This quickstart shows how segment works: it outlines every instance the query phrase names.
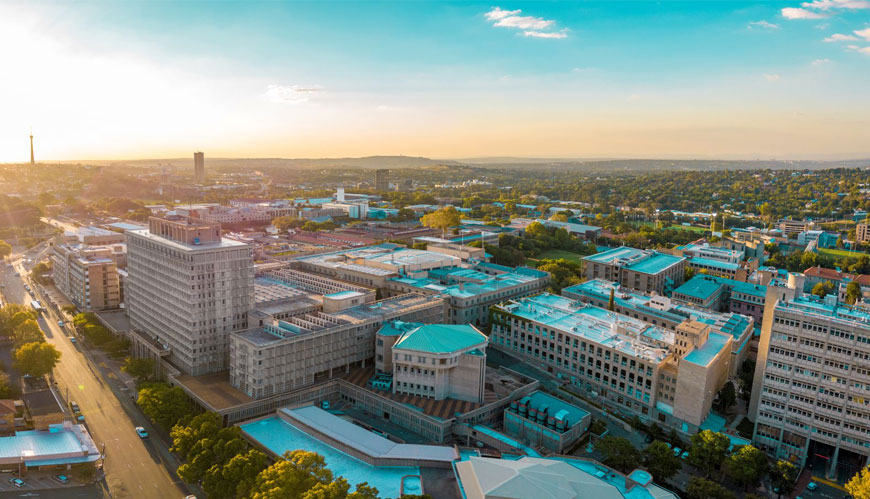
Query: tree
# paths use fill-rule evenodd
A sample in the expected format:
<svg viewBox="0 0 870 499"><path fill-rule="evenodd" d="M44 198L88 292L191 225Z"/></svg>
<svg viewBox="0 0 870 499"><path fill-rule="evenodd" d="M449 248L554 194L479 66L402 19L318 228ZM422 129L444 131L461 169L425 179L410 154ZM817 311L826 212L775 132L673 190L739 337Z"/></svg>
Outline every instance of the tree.
<svg viewBox="0 0 870 499"><path fill-rule="evenodd" d="M40 343L45 342L45 338L44 334L36 321L32 319L26 319L13 329L12 335L14 339L14 344L16 348L28 343Z"/></svg>
<svg viewBox="0 0 870 499"><path fill-rule="evenodd" d="M16 386L11 384L9 375L7 373L0 371L0 399L17 399L20 395L20 391Z"/></svg>
<svg viewBox="0 0 870 499"><path fill-rule="evenodd" d="M43 377L51 372L61 357L61 353L52 345L47 343L33 342L23 344L13 352L14 364L16 370L24 374L39 378Z"/></svg>
<svg viewBox="0 0 870 499"><path fill-rule="evenodd" d="M260 451L255 449L248 449L247 452L234 455L224 464L217 463L208 468L202 480L203 489L209 498L224 499L231 499L237 497L248 497L259 473L270 465L268 457Z"/></svg>
<svg viewBox="0 0 870 499"><path fill-rule="evenodd" d="M832 292L835 286L829 281L824 281L816 284L812 289L812 294L820 298L824 298L824 297Z"/></svg>
<svg viewBox="0 0 870 499"><path fill-rule="evenodd" d="M723 413L728 411L726 410L736 403L736 390L733 382L729 381L717 392L717 400L718 410Z"/></svg>
<svg viewBox="0 0 870 499"><path fill-rule="evenodd" d="M302 450L296 450L285 453L285 459L277 461L259 474L251 493L251 499L278 499L303 497L303 494L319 483L325 484L332 482L333 476L330 470L326 469L324 457L315 453Z"/></svg>
<svg viewBox="0 0 870 499"><path fill-rule="evenodd" d="M11 255L12 253L12 246L7 243L6 241L0 240L0 257L4 258L4 259Z"/></svg>
<svg viewBox="0 0 870 499"><path fill-rule="evenodd" d="M778 495L784 493L789 496L794 489L797 476L797 467L792 463L785 460L778 460L772 467L770 471L771 480L774 486L779 489Z"/></svg>
<svg viewBox="0 0 870 499"><path fill-rule="evenodd" d="M170 430L180 420L190 414L190 406L187 396L180 387L170 387L167 383L153 382L144 384L139 389L137 403L146 415L165 430Z"/></svg>
<svg viewBox="0 0 870 499"><path fill-rule="evenodd" d="M689 481L686 491L688 499L734 499L735 497L733 493L717 483L700 477L692 477Z"/></svg>
<svg viewBox="0 0 870 499"><path fill-rule="evenodd" d="M212 412L206 412L197 415L192 418L185 424L178 424L172 427L170 434L173 444L170 450L179 455L183 460L188 460L191 451L196 443L207 438L213 437L221 428L222 424L220 416Z"/></svg>
<svg viewBox="0 0 870 499"><path fill-rule="evenodd" d="M653 476L658 482L664 482L677 474L682 467L682 462L680 458L674 455L673 450L663 442L659 441L653 441L643 452L644 461L644 466Z"/></svg>
<svg viewBox="0 0 870 499"><path fill-rule="evenodd" d="M727 457L724 463L727 474L734 480L745 487L756 484L767 471L768 467L767 458L763 452L751 445L739 446L731 455Z"/></svg>
<svg viewBox="0 0 870 499"><path fill-rule="evenodd" d="M421 224L427 227L441 229L442 233L442 237L448 228L459 225L461 218L460 212L456 210L453 206L447 206L425 215L421 218Z"/></svg>
<svg viewBox="0 0 870 499"><path fill-rule="evenodd" d="M691 451L688 458L689 463L705 472L705 476L709 477L713 471L718 470L727 456L730 440L726 435L708 430L704 430L691 436Z"/></svg>
<svg viewBox="0 0 870 499"><path fill-rule="evenodd" d="M847 284L845 296L845 300L847 304L854 304L862 297L862 293L861 288L858 282L852 281Z"/></svg>
<svg viewBox="0 0 870 499"><path fill-rule="evenodd" d="M620 437L606 436L595 444L596 449L602 453L604 464L625 473L630 471L638 467L642 461L640 453L629 440Z"/></svg>
<svg viewBox="0 0 870 499"><path fill-rule="evenodd" d="M78 309L75 305L66 305L60 308L65 313L69 315L73 315L77 313Z"/></svg>
<svg viewBox="0 0 870 499"><path fill-rule="evenodd" d="M155 362L153 358L134 358L128 357L124 359L124 363L121 368L123 371L137 379L137 381L142 382L149 381L154 374L155 368Z"/></svg>
<svg viewBox="0 0 870 499"><path fill-rule="evenodd" d="M578 263L565 259L542 259L536 269L550 273L550 287L553 292L558 293L565 287L580 283L582 280L582 266Z"/></svg>
<svg viewBox="0 0 870 499"><path fill-rule="evenodd" d="M746 402L750 400L754 378L755 368L755 360L747 359L742 362L738 377L741 395Z"/></svg>
<svg viewBox="0 0 870 499"><path fill-rule="evenodd" d="M870 468L865 467L853 476L845 486L847 492L855 499L870 499Z"/></svg>

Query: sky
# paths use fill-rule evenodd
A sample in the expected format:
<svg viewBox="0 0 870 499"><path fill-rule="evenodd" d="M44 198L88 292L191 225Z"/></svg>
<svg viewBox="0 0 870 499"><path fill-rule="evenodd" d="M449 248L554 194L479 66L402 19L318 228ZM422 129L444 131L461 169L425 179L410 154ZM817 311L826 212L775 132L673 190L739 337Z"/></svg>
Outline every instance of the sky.
<svg viewBox="0 0 870 499"><path fill-rule="evenodd" d="M86 1L0 3L0 163L29 160L28 135L33 130L37 160L135 159L188 157L196 149L211 157L340 157L397 154L438 158L502 157L610 158L844 159L870 156L870 0L834 0L731 2L722 0L569 2L323 1L300 2Z"/></svg>

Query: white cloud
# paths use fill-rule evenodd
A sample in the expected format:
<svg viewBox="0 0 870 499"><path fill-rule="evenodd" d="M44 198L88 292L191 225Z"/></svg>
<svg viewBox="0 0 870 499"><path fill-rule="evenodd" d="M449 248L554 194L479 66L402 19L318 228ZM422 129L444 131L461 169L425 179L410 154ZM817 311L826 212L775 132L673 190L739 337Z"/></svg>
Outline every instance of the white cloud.
<svg viewBox="0 0 870 499"><path fill-rule="evenodd" d="M817 59L811 62L811 65L816 67L825 65L831 62L829 58L825 58L821 59Z"/></svg>
<svg viewBox="0 0 870 499"><path fill-rule="evenodd" d="M849 45L847 48L850 50L866 55L870 55L870 46L861 47L856 45Z"/></svg>
<svg viewBox="0 0 870 499"><path fill-rule="evenodd" d="M505 10L498 7L495 7L485 14L486 19L493 22L493 26L523 30L523 35L527 37L559 39L567 37L566 29L558 31L548 31L555 25L556 21L533 16L521 16L521 9L513 10Z"/></svg>
<svg viewBox="0 0 870 499"><path fill-rule="evenodd" d="M306 102L310 100L312 94L322 92L322 88L315 86L283 85L269 84L263 94L264 99L272 102L288 104L298 104Z"/></svg>
<svg viewBox="0 0 870 499"><path fill-rule="evenodd" d="M853 31L854 34L868 41L870 41L870 28L865 28L867 29Z"/></svg>
<svg viewBox="0 0 870 499"><path fill-rule="evenodd" d="M779 27L778 25L769 22L765 20L759 20L761 21L750 22L747 27L750 29L756 28L769 29L778 29Z"/></svg>
<svg viewBox="0 0 870 499"><path fill-rule="evenodd" d="M858 39L852 35L840 34L834 34L824 39L824 42L831 42L850 41L854 41Z"/></svg>
<svg viewBox="0 0 870 499"><path fill-rule="evenodd" d="M866 0L813 0L815 1L805 2L801 5L808 8L821 10L840 9L854 10L865 9L870 9L870 1Z"/></svg>
<svg viewBox="0 0 870 499"><path fill-rule="evenodd" d="M524 36L529 37L541 38L556 39L562 39L567 37L567 29L564 29L558 32L552 32L532 31L528 30L523 32Z"/></svg>
<svg viewBox="0 0 870 499"><path fill-rule="evenodd" d="M782 77L778 74L765 74L764 77L768 82L775 82L780 80L781 78Z"/></svg>
<svg viewBox="0 0 870 499"><path fill-rule="evenodd" d="M781 9L781 14L784 18L793 20L796 19L819 19L828 18L827 14L816 12L802 8L787 7Z"/></svg>

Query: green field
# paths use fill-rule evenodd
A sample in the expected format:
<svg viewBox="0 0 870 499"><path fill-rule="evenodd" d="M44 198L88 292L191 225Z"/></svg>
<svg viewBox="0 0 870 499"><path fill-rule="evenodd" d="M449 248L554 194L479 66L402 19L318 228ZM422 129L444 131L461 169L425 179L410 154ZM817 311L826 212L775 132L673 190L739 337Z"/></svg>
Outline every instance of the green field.
<svg viewBox="0 0 870 499"><path fill-rule="evenodd" d="M818 248L818 253L823 256L827 256L835 258L850 257L870 256L866 253L855 251L851 251L838 249L828 248Z"/></svg>
<svg viewBox="0 0 870 499"><path fill-rule="evenodd" d="M701 233L709 232L709 227L687 226L683 226L679 224L673 224L665 229L682 230ZM648 221L638 223L641 225L653 227L656 222ZM630 226L635 226L638 224L635 222L628 222ZM662 228L662 224L659 224L659 228Z"/></svg>
<svg viewBox="0 0 870 499"><path fill-rule="evenodd" d="M554 249L543 252L536 258L527 258L527 265L533 266L543 259L563 259L579 263L584 255L569 251Z"/></svg>

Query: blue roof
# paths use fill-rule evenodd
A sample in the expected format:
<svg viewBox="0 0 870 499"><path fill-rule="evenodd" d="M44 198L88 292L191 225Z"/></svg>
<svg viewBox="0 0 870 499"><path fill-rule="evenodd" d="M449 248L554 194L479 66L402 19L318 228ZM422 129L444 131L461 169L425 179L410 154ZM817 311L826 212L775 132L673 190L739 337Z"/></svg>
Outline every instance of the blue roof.
<svg viewBox="0 0 870 499"><path fill-rule="evenodd" d="M60 464L73 463L98 460L100 454L87 434L83 427L77 426L67 429L60 425L51 425L48 431L34 430L17 432L14 436L0 437L0 460L17 460L23 457L29 466L33 466L40 462L47 461Z"/></svg>
<svg viewBox="0 0 870 499"><path fill-rule="evenodd" d="M708 366L712 360L717 355L722 352L726 345L729 337L723 334L714 332L710 332L707 341L699 348L694 349L685 356L684 360L691 363L703 366Z"/></svg>
<svg viewBox="0 0 870 499"><path fill-rule="evenodd" d="M486 343L488 339L485 335L469 324L455 325L433 324L426 324L406 332L397 340L393 347L394 350L408 350L438 354L455 352Z"/></svg>
<svg viewBox="0 0 870 499"><path fill-rule="evenodd" d="M726 262L710 259L699 257L695 257L689 260L690 264L709 267L716 269L720 269L724 270L735 271L740 268L740 264Z"/></svg>
<svg viewBox="0 0 870 499"><path fill-rule="evenodd" d="M629 264L626 268L636 272L639 272L647 274L656 274L667 269L685 259L684 258L662 253L655 253L654 255L638 262Z"/></svg>
<svg viewBox="0 0 870 499"><path fill-rule="evenodd" d="M723 284L711 276L701 275L696 275L673 292L699 299L706 300L721 290Z"/></svg>

